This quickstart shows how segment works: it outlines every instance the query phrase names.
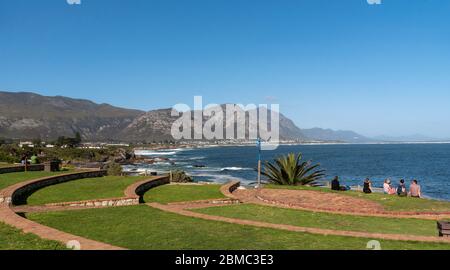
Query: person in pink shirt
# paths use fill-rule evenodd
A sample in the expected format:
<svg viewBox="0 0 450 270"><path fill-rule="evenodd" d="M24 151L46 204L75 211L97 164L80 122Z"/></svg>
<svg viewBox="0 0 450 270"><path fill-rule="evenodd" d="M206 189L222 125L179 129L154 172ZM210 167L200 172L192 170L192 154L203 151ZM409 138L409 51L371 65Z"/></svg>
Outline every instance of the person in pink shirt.
<svg viewBox="0 0 450 270"><path fill-rule="evenodd" d="M412 197L416 198L420 198L422 197L421 190L421 186L419 185L417 180L413 180L410 187L409 195Z"/></svg>

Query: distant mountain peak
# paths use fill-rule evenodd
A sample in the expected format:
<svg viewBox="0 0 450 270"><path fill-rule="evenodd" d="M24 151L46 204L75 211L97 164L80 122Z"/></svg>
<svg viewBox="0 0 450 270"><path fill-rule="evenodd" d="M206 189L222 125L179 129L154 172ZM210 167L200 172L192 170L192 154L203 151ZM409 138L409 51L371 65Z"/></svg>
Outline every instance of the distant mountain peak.
<svg viewBox="0 0 450 270"><path fill-rule="evenodd" d="M50 140L62 136L72 136L76 132L80 132L85 140L100 141L113 141L146 142L172 140L171 131L172 124L178 117L171 117L171 108L154 110L147 112L116 107L106 103L98 104L89 100L69 98L62 96L49 97L29 92L0 92L0 137L16 139L27 139L40 138L44 140ZM290 119L278 112L280 122L280 139L302 141L310 140L319 141L334 141L355 143L372 141L365 137L352 131L336 131L329 129L314 128L310 129L301 129ZM221 104L223 109L228 104ZM232 105L240 105L233 103L228 103Z"/></svg>

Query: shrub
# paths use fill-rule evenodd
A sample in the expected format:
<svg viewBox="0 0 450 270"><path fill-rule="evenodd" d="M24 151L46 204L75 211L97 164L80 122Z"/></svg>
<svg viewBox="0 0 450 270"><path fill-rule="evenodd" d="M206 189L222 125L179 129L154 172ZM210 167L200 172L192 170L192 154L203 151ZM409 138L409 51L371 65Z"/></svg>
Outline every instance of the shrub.
<svg viewBox="0 0 450 270"><path fill-rule="evenodd" d="M114 162L110 162L107 166L106 168L107 170L107 174L111 176L121 176L123 172L120 164Z"/></svg>
<svg viewBox="0 0 450 270"><path fill-rule="evenodd" d="M276 159L274 164L267 162L266 163L265 171L261 173L268 178L270 183L281 185L295 185L293 186L306 185L312 183L317 180L321 179L325 175L323 170L318 170L321 164L311 165L310 161L301 162L302 158L302 154L296 154L291 153L286 156L282 156Z"/></svg>
<svg viewBox="0 0 450 270"><path fill-rule="evenodd" d="M193 182L193 178L187 175L186 172L178 170L171 172L172 176L171 181L175 183L188 183Z"/></svg>

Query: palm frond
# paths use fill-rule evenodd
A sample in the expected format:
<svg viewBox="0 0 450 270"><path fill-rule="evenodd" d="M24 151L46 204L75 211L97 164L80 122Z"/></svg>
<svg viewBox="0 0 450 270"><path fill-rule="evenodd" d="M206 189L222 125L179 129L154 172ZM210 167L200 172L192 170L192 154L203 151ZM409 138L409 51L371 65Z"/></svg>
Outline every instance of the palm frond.
<svg viewBox="0 0 450 270"><path fill-rule="evenodd" d="M294 153L290 153L290 154L276 158L273 163L267 162L265 164L265 169L261 174L267 177L269 182L273 184L280 185L306 185L321 179L325 174L325 170L319 170L320 164L311 165L311 161L302 162L302 154L300 153L296 155Z"/></svg>

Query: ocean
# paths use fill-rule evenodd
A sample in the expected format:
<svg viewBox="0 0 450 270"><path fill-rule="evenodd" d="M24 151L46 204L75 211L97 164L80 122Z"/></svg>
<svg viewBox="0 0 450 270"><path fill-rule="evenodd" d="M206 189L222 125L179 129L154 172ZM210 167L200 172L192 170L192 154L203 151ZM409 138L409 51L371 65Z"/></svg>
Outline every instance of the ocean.
<svg viewBox="0 0 450 270"><path fill-rule="evenodd" d="M284 145L273 151L262 151L262 161L271 161L276 157L283 154L301 152L306 160L321 164L321 168L326 170L327 175L324 180L330 181L335 176L339 176L342 184L354 186L362 184L364 179L370 177L375 187L382 187L384 180L390 177L395 185L402 178L406 180L408 185L412 179L417 179L422 187L424 195L431 198L446 200L450 201L450 144L387 144L337 145L298 145L292 146ZM258 152L256 146L228 146L226 147L216 147L192 149L179 149L163 151L149 151L145 153L150 157L163 157L163 160L152 165L142 164L135 166L126 166L124 170L140 172L144 170L163 172L176 169L184 170L193 176L196 181L205 181L223 183L233 180L241 180L245 185L256 181L257 177L256 169Z"/></svg>

